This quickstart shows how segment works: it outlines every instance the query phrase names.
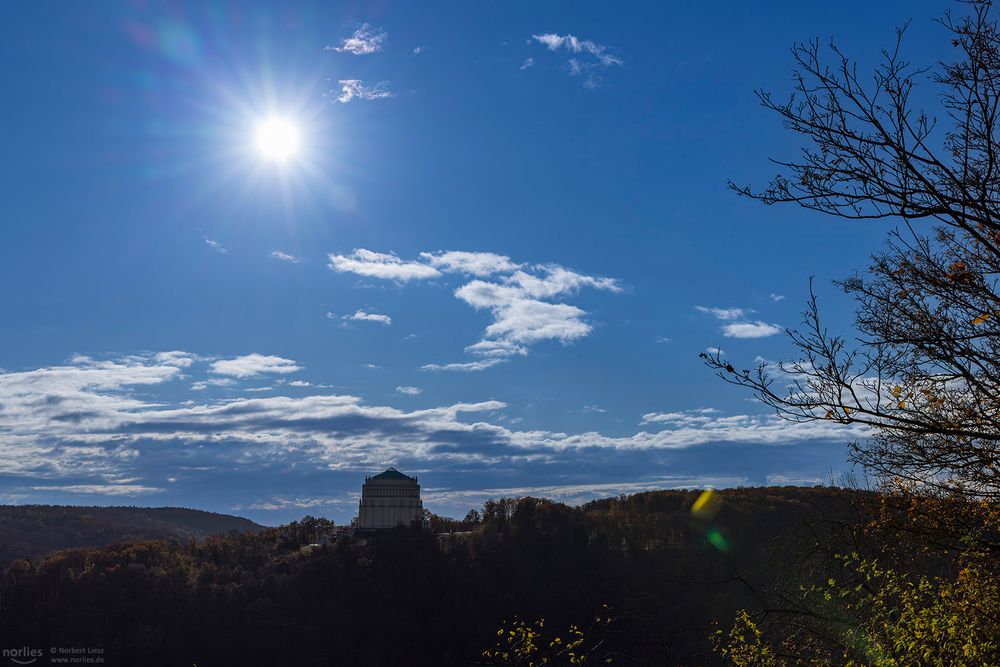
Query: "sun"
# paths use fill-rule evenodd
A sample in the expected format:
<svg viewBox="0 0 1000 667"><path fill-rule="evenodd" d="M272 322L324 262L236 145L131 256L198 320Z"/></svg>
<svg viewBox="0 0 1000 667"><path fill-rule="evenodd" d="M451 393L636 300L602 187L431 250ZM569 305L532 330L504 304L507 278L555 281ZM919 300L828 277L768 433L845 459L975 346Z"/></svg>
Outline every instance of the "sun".
<svg viewBox="0 0 1000 667"><path fill-rule="evenodd" d="M277 162L285 162L293 158L300 152L300 132L296 124L286 118L276 117L270 117L258 123L255 135L255 146L262 157Z"/></svg>

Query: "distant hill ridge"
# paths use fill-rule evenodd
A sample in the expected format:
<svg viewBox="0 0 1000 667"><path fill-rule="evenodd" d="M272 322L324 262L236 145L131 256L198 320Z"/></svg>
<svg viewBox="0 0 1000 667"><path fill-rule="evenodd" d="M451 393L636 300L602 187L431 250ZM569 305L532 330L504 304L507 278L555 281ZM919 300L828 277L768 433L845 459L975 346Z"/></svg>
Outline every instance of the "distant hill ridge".
<svg viewBox="0 0 1000 667"><path fill-rule="evenodd" d="M159 539L183 541L204 538L212 534L261 530L263 526L241 517L199 510L174 507L91 506L34 505L0 505L0 567L18 558L30 558L67 548L96 547L124 541Z"/></svg>

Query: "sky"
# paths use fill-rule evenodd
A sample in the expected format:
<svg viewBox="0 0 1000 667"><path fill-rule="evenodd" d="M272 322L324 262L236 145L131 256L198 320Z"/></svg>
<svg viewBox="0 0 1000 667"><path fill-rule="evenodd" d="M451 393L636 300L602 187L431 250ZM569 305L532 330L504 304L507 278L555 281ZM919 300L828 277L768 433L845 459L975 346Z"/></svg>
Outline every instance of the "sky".
<svg viewBox="0 0 1000 667"><path fill-rule="evenodd" d="M715 348L740 368L795 356L784 330L799 325L811 275L831 328L851 335L852 307L832 282L861 269L892 223L848 223L794 208L766 207L730 193L726 181L763 185L775 170L768 158L792 157L802 144L756 103L755 89L790 92L793 42L829 38L869 69L909 18L904 54L918 64L949 58L940 2L743 3L691 2L610 3L136 2L8 2L0 10L0 81L3 85L0 229L0 503L175 505L238 514L272 525L310 514L347 522L356 512L362 478L392 465L419 478L428 510L457 517L491 497L530 494L570 502L653 489L828 483L848 468L846 443L866 434L842 425L785 423L704 367L697 354Z"/></svg>

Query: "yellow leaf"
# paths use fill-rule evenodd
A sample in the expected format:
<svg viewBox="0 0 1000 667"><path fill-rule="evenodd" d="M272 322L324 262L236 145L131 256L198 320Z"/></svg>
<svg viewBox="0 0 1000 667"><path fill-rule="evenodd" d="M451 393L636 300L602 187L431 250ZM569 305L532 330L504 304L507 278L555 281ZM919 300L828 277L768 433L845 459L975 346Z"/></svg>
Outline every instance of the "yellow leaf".
<svg viewBox="0 0 1000 667"><path fill-rule="evenodd" d="M905 410L907 406L907 405L904 401L900 401L898 404L898 407Z"/></svg>
<svg viewBox="0 0 1000 667"><path fill-rule="evenodd" d="M991 313L985 313L972 320L972 324L975 325L983 324L991 318Z"/></svg>

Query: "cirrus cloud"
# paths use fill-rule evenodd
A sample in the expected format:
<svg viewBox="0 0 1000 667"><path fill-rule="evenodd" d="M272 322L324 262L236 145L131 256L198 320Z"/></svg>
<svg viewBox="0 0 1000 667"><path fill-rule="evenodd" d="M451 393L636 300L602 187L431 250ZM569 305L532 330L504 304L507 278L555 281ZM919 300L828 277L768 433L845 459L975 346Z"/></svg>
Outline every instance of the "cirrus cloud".
<svg viewBox="0 0 1000 667"><path fill-rule="evenodd" d="M574 55L567 62L567 69L572 76L580 76L583 80L583 85L587 88L594 89L600 86L602 79L600 72L610 67L623 65L624 61L619 57L608 52L608 47L589 40L580 39L571 34L562 35L555 33L533 34L529 42L533 41L543 45L550 51L556 52L562 50ZM522 64L522 70L527 68ZM533 65L534 60L529 58Z"/></svg>
<svg viewBox="0 0 1000 667"><path fill-rule="evenodd" d="M369 101L393 97L393 93L388 88L388 82L382 82L372 85L365 85L362 80L354 79L345 79L337 81L341 88L337 92L337 101L343 103L347 103L355 99Z"/></svg>
<svg viewBox="0 0 1000 667"><path fill-rule="evenodd" d="M275 250L269 255L275 259L291 263L297 263L301 262L301 259L295 256L280 250Z"/></svg>
<svg viewBox="0 0 1000 667"><path fill-rule="evenodd" d="M335 47L328 46L324 49L342 53L350 53L354 55L368 55L382 51L383 47L388 35L383 29L373 27L367 23L363 23L351 36L342 39L340 45Z"/></svg>

